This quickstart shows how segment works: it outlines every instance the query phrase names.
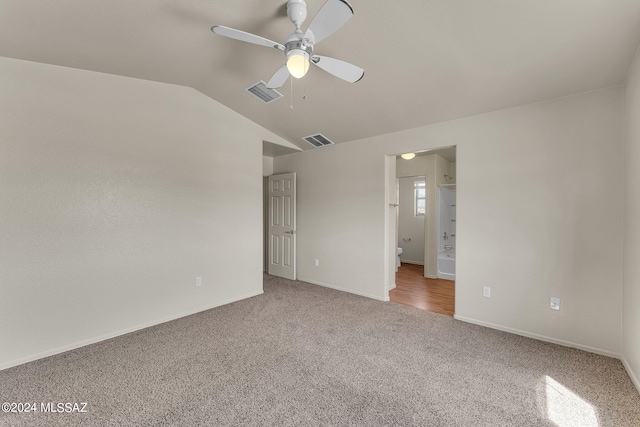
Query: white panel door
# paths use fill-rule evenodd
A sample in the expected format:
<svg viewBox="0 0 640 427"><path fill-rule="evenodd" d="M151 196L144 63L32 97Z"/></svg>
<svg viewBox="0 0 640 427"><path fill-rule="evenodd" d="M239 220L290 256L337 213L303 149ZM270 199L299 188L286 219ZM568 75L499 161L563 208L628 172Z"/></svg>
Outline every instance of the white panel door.
<svg viewBox="0 0 640 427"><path fill-rule="evenodd" d="M268 235L269 240L268 249L268 266L267 270L269 274L289 279L296 280L296 173L290 173L269 176L269 215L268 222L269 226Z"/></svg>

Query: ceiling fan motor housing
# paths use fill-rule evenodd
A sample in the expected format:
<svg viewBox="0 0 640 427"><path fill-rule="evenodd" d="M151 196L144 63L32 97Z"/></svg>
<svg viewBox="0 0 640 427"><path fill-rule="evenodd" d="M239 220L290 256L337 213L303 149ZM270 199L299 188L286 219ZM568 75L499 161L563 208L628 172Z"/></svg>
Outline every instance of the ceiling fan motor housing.
<svg viewBox="0 0 640 427"><path fill-rule="evenodd" d="M287 5L287 11L288 17L295 25L298 30L302 24L305 20L307 16L307 8L305 0L288 0Z"/></svg>
<svg viewBox="0 0 640 427"><path fill-rule="evenodd" d="M285 53L287 57L294 52L305 52L311 58L313 51L313 42L307 39L297 39L299 38L291 39L289 38L285 43Z"/></svg>

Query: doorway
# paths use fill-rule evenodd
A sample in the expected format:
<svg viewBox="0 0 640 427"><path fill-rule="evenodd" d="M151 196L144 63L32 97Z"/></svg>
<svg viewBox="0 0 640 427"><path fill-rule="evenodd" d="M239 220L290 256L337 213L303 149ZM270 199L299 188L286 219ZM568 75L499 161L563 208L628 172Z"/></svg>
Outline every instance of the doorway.
<svg viewBox="0 0 640 427"><path fill-rule="evenodd" d="M399 260L406 263L424 266L425 256L425 233L426 211L426 178L423 174L422 176L402 177L397 178L398 203L397 226Z"/></svg>
<svg viewBox="0 0 640 427"><path fill-rule="evenodd" d="M436 313L452 316L454 315L455 299L455 282L450 280L440 279L431 279L423 277L423 265L404 263L398 269L396 276L396 287L389 292L390 301Z"/></svg>
<svg viewBox="0 0 640 427"><path fill-rule="evenodd" d="M395 240L395 246L388 252L393 252L395 275L390 275L389 300L442 314L453 315L455 307L455 281L455 272L443 278L438 269L438 259L441 252L442 240L438 233L445 230L441 225L440 204L438 194L440 187L455 185L456 167L456 151L455 147L434 150L426 150L416 153L414 158L406 160L398 156L389 157L389 166L386 170L389 182L392 176L397 179L397 184L389 194L389 200L395 200L395 211L388 214L388 240ZM420 219L424 230L422 236L416 237L416 226ZM448 227L445 244L448 248L452 242L451 235L451 227ZM416 243L423 246L424 252L415 252ZM422 259L415 254L423 254ZM398 255L401 249L403 255Z"/></svg>

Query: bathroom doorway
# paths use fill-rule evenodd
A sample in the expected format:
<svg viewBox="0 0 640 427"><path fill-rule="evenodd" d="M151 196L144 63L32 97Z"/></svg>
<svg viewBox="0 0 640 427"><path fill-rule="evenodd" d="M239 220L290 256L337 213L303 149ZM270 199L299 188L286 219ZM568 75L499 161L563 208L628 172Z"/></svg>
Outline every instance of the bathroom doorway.
<svg viewBox="0 0 640 427"><path fill-rule="evenodd" d="M423 174L422 176L402 177L397 177L398 205L397 225L398 227L398 250L399 260L405 263L424 266L425 256L425 236L426 200L426 178Z"/></svg>
<svg viewBox="0 0 640 427"><path fill-rule="evenodd" d="M455 306L455 201L456 151L455 147L435 150L426 150L416 154L414 158L406 160L397 155L395 162L396 192L394 196L396 201L395 236L397 252L395 284L389 292L389 300L442 314L453 315ZM444 256L448 258L443 261L438 259Z"/></svg>

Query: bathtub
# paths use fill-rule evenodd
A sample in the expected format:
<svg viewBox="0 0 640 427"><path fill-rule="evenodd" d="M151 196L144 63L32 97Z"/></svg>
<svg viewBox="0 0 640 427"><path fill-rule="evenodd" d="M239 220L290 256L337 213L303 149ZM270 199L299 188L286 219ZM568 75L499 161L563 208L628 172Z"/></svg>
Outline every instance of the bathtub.
<svg viewBox="0 0 640 427"><path fill-rule="evenodd" d="M438 252L437 269L437 273L438 278L450 280L455 280L455 248L451 249L442 249Z"/></svg>

